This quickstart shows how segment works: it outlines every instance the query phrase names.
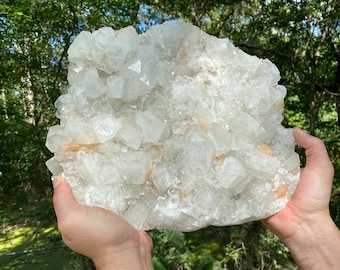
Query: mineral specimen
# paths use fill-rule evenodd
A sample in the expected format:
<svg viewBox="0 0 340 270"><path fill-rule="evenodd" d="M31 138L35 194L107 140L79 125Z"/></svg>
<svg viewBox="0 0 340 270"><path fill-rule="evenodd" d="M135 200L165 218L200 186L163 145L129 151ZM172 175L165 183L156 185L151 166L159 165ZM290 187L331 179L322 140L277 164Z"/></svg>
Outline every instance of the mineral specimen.
<svg viewBox="0 0 340 270"><path fill-rule="evenodd" d="M138 229L166 228L183 231L191 231L210 225L231 225L264 218L275 213L284 207L294 191L299 179L299 158L295 152L292 131L281 126L285 87L278 85L279 71L269 60L250 56L234 46L228 39L220 39L210 36L191 24L180 22L172 22L151 27L145 34L138 35L132 26L115 31L110 28L102 28L92 33L83 31L74 41L69 50L68 90L55 102L60 124L49 128L46 145L55 156L46 162L53 175L63 175L69 182L78 201L83 204L101 206L121 215Z"/></svg>

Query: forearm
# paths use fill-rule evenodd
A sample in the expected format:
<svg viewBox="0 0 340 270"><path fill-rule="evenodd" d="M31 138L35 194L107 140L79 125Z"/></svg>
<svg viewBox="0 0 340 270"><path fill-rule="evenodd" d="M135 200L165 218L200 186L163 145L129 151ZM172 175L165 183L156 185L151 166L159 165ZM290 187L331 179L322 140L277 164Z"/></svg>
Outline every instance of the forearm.
<svg viewBox="0 0 340 270"><path fill-rule="evenodd" d="M289 249L296 263L302 270L306 269L310 270L317 269L339 269L340 265L340 232L330 217L326 220L320 220L315 223L305 223L301 225L297 233L293 237L283 240Z"/></svg>

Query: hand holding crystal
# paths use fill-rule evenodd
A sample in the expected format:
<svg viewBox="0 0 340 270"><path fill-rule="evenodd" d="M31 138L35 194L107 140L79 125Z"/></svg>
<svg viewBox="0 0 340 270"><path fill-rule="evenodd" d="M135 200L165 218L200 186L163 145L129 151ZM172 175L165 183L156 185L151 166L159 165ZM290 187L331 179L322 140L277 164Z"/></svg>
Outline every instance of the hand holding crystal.
<svg viewBox="0 0 340 270"><path fill-rule="evenodd" d="M319 139L305 133L298 129L294 129L294 136L298 144L304 148L307 160L305 168L301 169L301 174L300 181L294 194L284 209L272 216L262 222L281 239L288 247L300 269L337 269L340 265L340 233L330 216L329 205L334 170L328 156L324 143Z"/></svg>
<svg viewBox="0 0 340 270"><path fill-rule="evenodd" d="M84 31L75 39L68 51L69 69L68 75L69 87L55 103L60 124L50 127L45 146L55 155L46 164L53 175L63 175L67 180L55 178L55 206L60 230L67 245L76 251L92 258L99 269L123 261L123 265L135 269L131 264L146 258L146 267L150 267L151 241L145 233L134 229L147 230L158 228L186 231L192 231L211 225L219 226L234 225L270 217L263 222L285 242L300 265L319 257L321 252L331 254L328 249L310 249L310 244L322 248L322 243L336 251L335 239L339 241L339 233L328 212L333 170L325 148L321 141L298 130L293 131L297 142L306 149L307 165L302 174L298 190L294 193L300 177L299 157L295 152L292 131L281 126L285 88L279 85L280 71L270 61L245 54L228 40L211 37L189 23L171 22L150 28L146 34L139 35L131 26L117 31L106 27L92 33ZM107 211L92 205L104 207Z"/></svg>
<svg viewBox="0 0 340 270"><path fill-rule="evenodd" d="M300 269L310 269L315 266L319 269L336 269L340 264L339 258L340 250L340 233L330 216L328 206L330 198L333 174L333 168L329 160L326 149L322 141L295 128L294 135L299 145L306 149L307 163L301 174L301 179L296 191L286 207L276 214L264 220L263 223L272 231L287 245ZM114 265L120 269L152 269L151 255L152 241L145 232L136 230L122 218L103 208L79 205L76 201L69 185L62 177L55 177L53 183L55 188L54 203L59 229L67 246L77 252L89 257L95 262L97 269L111 269Z"/></svg>
<svg viewBox="0 0 340 270"><path fill-rule="evenodd" d="M70 186L64 178L60 177L54 177L53 184L55 190L53 200L58 223L58 227L62 235L63 240L67 246L76 252L91 258L94 262L97 269L103 270L108 269L114 269L111 267L117 267L117 269L152 269L151 253L152 247L152 241L146 232L136 230L126 221L121 217L105 209L91 206L85 206L78 204L74 197Z"/></svg>

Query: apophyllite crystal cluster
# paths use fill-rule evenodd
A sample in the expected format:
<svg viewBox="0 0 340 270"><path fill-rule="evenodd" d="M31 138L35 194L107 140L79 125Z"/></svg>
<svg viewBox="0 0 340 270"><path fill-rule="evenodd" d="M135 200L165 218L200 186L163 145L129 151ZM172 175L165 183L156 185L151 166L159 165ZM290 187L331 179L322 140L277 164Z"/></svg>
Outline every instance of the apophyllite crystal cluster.
<svg viewBox="0 0 340 270"><path fill-rule="evenodd" d="M183 231L191 231L210 225L225 225L238 224L267 217L283 208L294 191L299 179L299 158L295 152L292 132L281 125L284 100L286 89L278 84L279 70L268 60L251 56L237 48L227 39L219 39L205 33L191 24L180 22L172 22L151 27L145 34L138 35L132 26L116 31L110 28L102 28L92 33L83 31L74 41L69 50L68 89L55 103L60 124L49 128L46 145L55 156L46 162L53 175L63 175L69 182L78 201L83 204L101 206L121 215L138 229L166 228Z"/></svg>

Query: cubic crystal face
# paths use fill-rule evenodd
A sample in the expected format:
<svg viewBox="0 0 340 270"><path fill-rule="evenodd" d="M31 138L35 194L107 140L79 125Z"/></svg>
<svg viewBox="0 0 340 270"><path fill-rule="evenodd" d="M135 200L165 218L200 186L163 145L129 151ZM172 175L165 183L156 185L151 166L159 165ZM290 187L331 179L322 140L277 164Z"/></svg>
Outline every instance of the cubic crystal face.
<svg viewBox="0 0 340 270"><path fill-rule="evenodd" d="M287 90L278 84L280 76L278 69L268 60L249 55L237 48L227 39L220 39L210 36L191 24L180 22L172 22L151 27L145 34L138 35L132 26L115 31L110 28L102 28L92 33L81 32L69 49L68 89L55 103L61 124L51 127L48 133L46 145L55 156L45 163L53 175L62 175L68 180L78 201L83 204L104 207L125 218L138 229L146 230L162 228L184 231L191 231L210 225L226 225L239 224L268 217L283 208L294 191L299 179L299 157L294 151L294 141L291 129L286 129L281 125L284 99Z"/></svg>

